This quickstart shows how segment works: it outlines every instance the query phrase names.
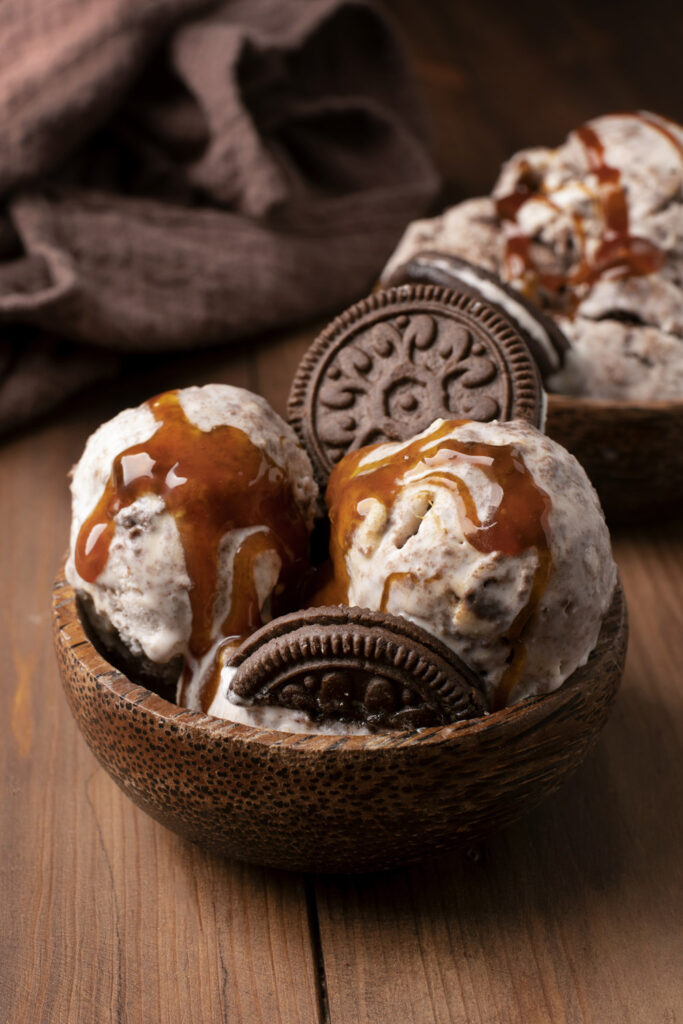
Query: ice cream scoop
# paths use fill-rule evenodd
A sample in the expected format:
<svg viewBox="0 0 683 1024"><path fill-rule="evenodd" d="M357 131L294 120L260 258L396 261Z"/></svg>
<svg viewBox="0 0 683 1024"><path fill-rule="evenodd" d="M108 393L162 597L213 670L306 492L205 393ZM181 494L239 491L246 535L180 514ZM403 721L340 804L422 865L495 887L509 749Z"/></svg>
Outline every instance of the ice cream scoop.
<svg viewBox="0 0 683 1024"><path fill-rule="evenodd" d="M609 535L595 492L578 462L565 450L525 422L489 423L439 420L410 441L372 446L348 453L331 473L327 493L331 525L332 579L315 598L315 604L331 604L337 601L403 616L432 633L478 674L493 709L558 688L590 655L613 594L616 576Z"/></svg>
<svg viewBox="0 0 683 1024"><path fill-rule="evenodd" d="M121 412L92 435L72 476L73 520L66 576L90 611L91 624L105 645L132 657L137 669L169 681L178 679L178 702L192 706L211 700L221 648L232 645L294 602L308 570L308 543L318 497L309 460L290 429L264 399L239 388L215 384L164 393L138 407Z"/></svg>
<svg viewBox="0 0 683 1024"><path fill-rule="evenodd" d="M388 282L399 266L425 249L449 253L486 268L554 317L573 347L563 369L550 380L552 389L563 393L611 399L650 400L676 399L683 396L683 127L647 111L603 116L577 128L558 149L536 148L517 153L504 165L490 197L470 200L431 220L410 225L382 277Z"/></svg>

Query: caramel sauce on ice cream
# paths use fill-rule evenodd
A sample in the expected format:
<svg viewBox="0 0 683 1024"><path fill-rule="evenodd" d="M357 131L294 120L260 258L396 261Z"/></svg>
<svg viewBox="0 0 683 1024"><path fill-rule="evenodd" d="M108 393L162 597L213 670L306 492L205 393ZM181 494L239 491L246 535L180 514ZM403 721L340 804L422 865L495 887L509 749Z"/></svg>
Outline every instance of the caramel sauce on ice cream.
<svg viewBox="0 0 683 1024"><path fill-rule="evenodd" d="M461 260L480 268L480 276L497 278L553 319L569 344L560 366L545 369L547 386L555 393L619 401L680 401L683 388L683 126L649 111L606 114L578 127L557 147L534 146L512 155L502 167L490 195L463 201L432 218L411 223L381 276L385 284L401 278L422 282L443 271L442 261Z"/></svg>
<svg viewBox="0 0 683 1024"><path fill-rule="evenodd" d="M331 474L326 495L331 524L330 553L334 570L333 579L317 594L313 603L349 603L349 581L347 557L358 536L357 532L364 515L364 503L370 497L382 503L390 520L399 496L405 487L418 485L427 495L431 488L446 488L452 496L465 540L480 553L516 557L531 549L536 552L537 561L532 584L526 602L507 631L507 639L511 646L511 657L495 693L495 706L505 707L523 669L525 657L524 631L535 612L546 588L552 569L549 526L550 498L535 482L516 444L494 444L455 438L454 431L468 421L441 421L424 434L382 456L382 443L353 451L344 457ZM481 519L471 492L463 476L463 467L475 466L494 486L499 501ZM380 610L386 611L392 586L398 582L417 583L420 567L406 565L405 571L388 573L383 584Z"/></svg>
<svg viewBox="0 0 683 1024"><path fill-rule="evenodd" d="M308 531L286 475L242 430L226 424L203 431L188 420L175 390L158 396L147 403L159 425L152 437L117 454L104 492L78 533L74 554L76 570L82 579L93 584L106 568L117 515L144 494L161 496L177 527L190 580L191 630L189 655L198 662L221 637L241 638L263 625L254 569L257 558L267 552L275 552L280 560L280 575L274 598L296 586L308 562ZM230 531L258 527L242 539L233 558L231 595L228 610L217 631L215 613L219 584L219 554L222 542Z"/></svg>
<svg viewBox="0 0 683 1024"><path fill-rule="evenodd" d="M346 604L402 616L429 631L477 674L490 709L503 707L526 696L554 690L590 655L616 579L605 523L584 472L569 454L525 422L439 421L407 442L384 443L348 453L331 472L327 493L331 527L330 555L309 605ZM162 394L135 409L124 410L92 435L71 479L74 514L67 578L92 605L105 647L115 638L133 657L168 670L162 681L172 685L183 663L176 700L185 706L230 718L235 708L224 690L233 671L232 654L248 636L272 618L302 605L310 589L309 540L319 497L309 461L288 426L257 396L221 384Z"/></svg>
<svg viewBox="0 0 683 1024"><path fill-rule="evenodd" d="M583 217L575 211L571 215L575 235L581 250L577 263L566 273L549 273L539 266L532 250L532 238L522 232L510 234L505 243L505 261L515 277L522 277L528 297L542 305L541 292L552 297L571 313L579 303L576 288L592 285L605 275L618 279L652 274L661 269L666 261L666 254L648 239L630 234L629 195L622 182L621 170L606 163L604 145L597 131L587 123L574 132L583 147L590 171L598 183L594 197L601 211L603 232L596 248L589 256L586 251ZM560 207L553 202L553 193L537 181L530 165L523 161L514 192L496 199L496 211L501 220L515 226L520 211L527 202L534 200L544 202L560 213ZM628 114L645 122L666 136L681 152L681 146L673 133L655 119L639 114Z"/></svg>

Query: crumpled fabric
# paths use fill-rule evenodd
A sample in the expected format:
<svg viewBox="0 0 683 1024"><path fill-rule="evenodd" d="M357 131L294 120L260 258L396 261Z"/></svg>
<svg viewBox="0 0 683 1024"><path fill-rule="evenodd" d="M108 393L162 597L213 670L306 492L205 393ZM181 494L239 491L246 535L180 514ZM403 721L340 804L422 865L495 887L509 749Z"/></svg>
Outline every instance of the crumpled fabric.
<svg viewBox="0 0 683 1024"><path fill-rule="evenodd" d="M160 352L223 343L339 310L368 291L406 224L425 210L438 186L420 105L393 29L376 9L361 0L231 0L216 4L187 0L4 0L0 11L0 430L9 430L99 378L117 373L124 353Z"/></svg>

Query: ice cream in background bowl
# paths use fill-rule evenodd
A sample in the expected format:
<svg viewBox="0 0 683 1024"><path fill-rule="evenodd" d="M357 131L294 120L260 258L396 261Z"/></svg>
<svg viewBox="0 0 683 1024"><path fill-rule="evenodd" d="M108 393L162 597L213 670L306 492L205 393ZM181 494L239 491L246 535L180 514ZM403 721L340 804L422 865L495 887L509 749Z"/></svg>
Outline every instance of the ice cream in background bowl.
<svg viewBox="0 0 683 1024"><path fill-rule="evenodd" d="M431 221L419 221L410 226L384 272L387 280L403 262L425 250L454 254L497 275L505 282L554 318L572 345L566 368L550 377L551 391L612 400L683 399L683 128L661 117L646 113L606 115L579 127L557 149L537 148L521 151L505 163L489 197L465 201Z"/></svg>
<svg viewBox="0 0 683 1024"><path fill-rule="evenodd" d="M487 272L552 318L571 345L563 366L545 378L550 391L548 432L576 454L587 469L612 520L666 513L681 492L680 432L683 427L683 127L648 111L601 116L575 129L558 148L538 147L521 151L504 164L490 195L466 200L433 219L410 224L384 271L383 281L426 280L439 255L453 256Z"/></svg>

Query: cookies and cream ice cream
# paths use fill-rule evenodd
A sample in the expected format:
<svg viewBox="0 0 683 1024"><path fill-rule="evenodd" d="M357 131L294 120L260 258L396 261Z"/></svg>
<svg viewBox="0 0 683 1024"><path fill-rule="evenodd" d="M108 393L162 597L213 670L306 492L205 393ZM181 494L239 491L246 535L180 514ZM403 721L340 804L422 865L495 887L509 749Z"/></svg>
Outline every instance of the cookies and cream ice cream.
<svg viewBox="0 0 683 1024"><path fill-rule="evenodd" d="M440 639L480 676L492 708L555 689L589 658L615 587L616 575L609 535L595 492L579 463L566 450L523 421L484 423L440 420L410 441L371 446L347 454L332 473L327 490L334 578L315 599L320 605L336 601L404 616Z"/></svg>
<svg viewBox="0 0 683 1024"><path fill-rule="evenodd" d="M230 689L240 659L258 628L272 620L272 635L283 636L278 615L299 608L344 605L401 617L423 629L448 687L459 677L456 706L465 688L469 715L558 688L592 652L614 591L616 575L608 533L595 493L576 459L525 421L436 420L428 429L405 441L381 443L346 453L331 474L326 495L331 526L330 559L311 590L307 549L319 499L309 460L289 428L262 399L236 388L213 385L165 393L112 419L92 435L72 476L73 524L67 574L108 652L119 646L128 653L133 679L155 667L177 680L177 703L234 721L289 731L368 732L375 714L415 714L414 678L404 665L396 683L386 681L390 667L365 662L353 646L359 625L329 643L339 664L320 663L319 636L314 630L293 655L284 653L283 705L251 706ZM310 718L299 708L314 698L324 707L347 703L360 664L371 718ZM356 658L355 668L340 655L347 639Z"/></svg>
<svg viewBox="0 0 683 1024"><path fill-rule="evenodd" d="M557 149L535 148L516 153L503 167L490 196L466 201L430 221L419 221L410 225L383 274L387 281L398 266L426 249L450 253L497 275L554 317L572 345L564 367L550 380L553 391L611 399L654 400L683 398L683 127L654 114L641 112L603 116L578 127Z"/></svg>
<svg viewBox="0 0 683 1024"><path fill-rule="evenodd" d="M112 648L119 646L143 667L162 678L167 668L179 681L178 702L195 708L210 701L220 659L229 648L296 599L308 569L308 543L319 497L309 459L290 428L261 397L232 386L214 384L164 393L138 407L123 411L92 434L72 475L72 530L66 577L87 604L96 630Z"/></svg>

